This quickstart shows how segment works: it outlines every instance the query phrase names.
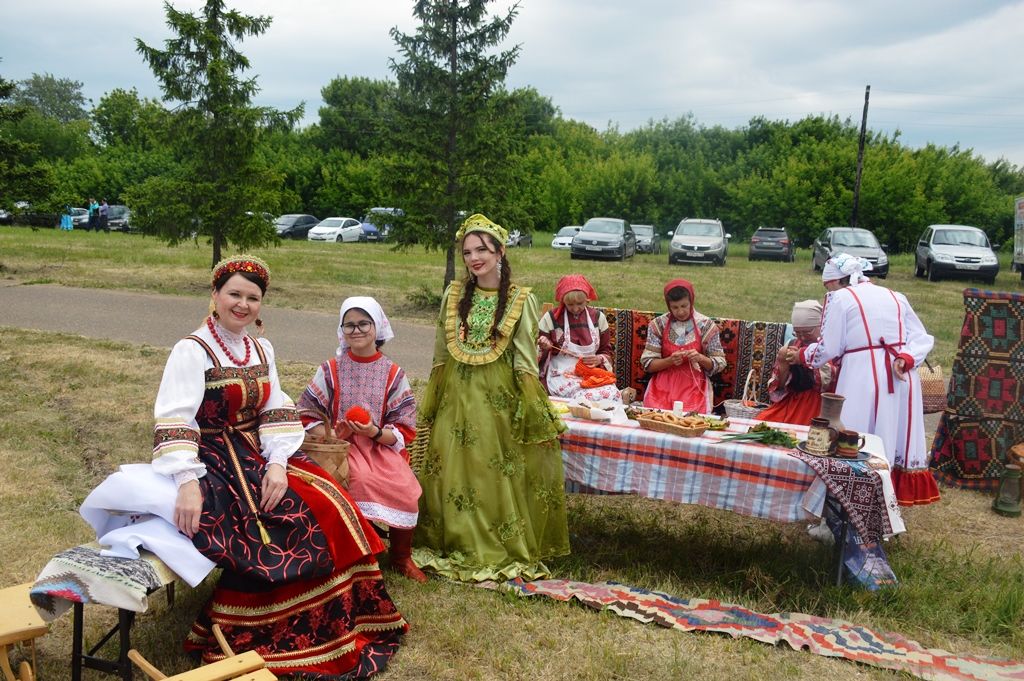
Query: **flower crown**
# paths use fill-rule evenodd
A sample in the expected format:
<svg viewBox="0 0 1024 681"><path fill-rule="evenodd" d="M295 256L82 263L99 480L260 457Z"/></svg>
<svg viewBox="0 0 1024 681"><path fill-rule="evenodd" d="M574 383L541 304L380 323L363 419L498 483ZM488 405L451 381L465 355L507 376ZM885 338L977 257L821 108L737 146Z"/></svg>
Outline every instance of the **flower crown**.
<svg viewBox="0 0 1024 681"><path fill-rule="evenodd" d="M240 255L222 260L214 267L212 275L212 282L215 283L220 277L226 273L232 274L242 272L252 273L259 277L263 282L265 287L269 286L270 274L268 265L262 260L252 256L244 255Z"/></svg>
<svg viewBox="0 0 1024 681"><path fill-rule="evenodd" d="M468 233L479 231L485 232L496 238L501 246L506 245L508 238L508 231L485 216L478 213L470 216L463 222L456 234L456 241L461 242Z"/></svg>

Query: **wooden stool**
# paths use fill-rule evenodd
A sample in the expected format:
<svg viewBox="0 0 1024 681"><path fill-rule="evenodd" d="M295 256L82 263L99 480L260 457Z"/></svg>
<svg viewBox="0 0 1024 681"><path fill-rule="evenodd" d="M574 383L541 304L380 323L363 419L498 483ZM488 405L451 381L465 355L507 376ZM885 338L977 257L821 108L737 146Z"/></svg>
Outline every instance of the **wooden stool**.
<svg viewBox="0 0 1024 681"><path fill-rule="evenodd" d="M217 662L169 677L158 670L133 648L127 655L151 680L184 681L272 681L278 678L265 667L265 661L256 651L250 651L226 658Z"/></svg>
<svg viewBox="0 0 1024 681"><path fill-rule="evenodd" d="M231 648L218 624L214 623L212 627L212 633L225 655L226 659L171 677L167 677L150 663L136 650L129 651L128 656L145 674L155 681L166 679L170 681L222 681L226 680L241 681L274 681L277 677L265 667L265 662L259 654L254 651L250 651L237 655Z"/></svg>
<svg viewBox="0 0 1024 681"><path fill-rule="evenodd" d="M34 639L48 632L48 627L38 614L29 597L30 583L26 583L0 590L0 645L2 649L0 657L0 668L3 672L5 681L33 681L36 658ZM22 662L19 666L19 675L15 676L8 657L9 649L12 645L27 642L32 649L32 663Z"/></svg>

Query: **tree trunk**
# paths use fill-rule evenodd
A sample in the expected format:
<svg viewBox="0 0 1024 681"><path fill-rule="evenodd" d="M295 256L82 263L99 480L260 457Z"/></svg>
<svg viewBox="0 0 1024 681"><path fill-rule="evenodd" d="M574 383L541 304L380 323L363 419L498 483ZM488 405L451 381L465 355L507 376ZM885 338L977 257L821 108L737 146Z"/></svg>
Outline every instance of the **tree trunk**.
<svg viewBox="0 0 1024 681"><path fill-rule="evenodd" d="M455 244L453 243L448 246L446 257L446 266L444 284L445 290L455 277L455 268L454 264L455 256Z"/></svg>
<svg viewBox="0 0 1024 681"><path fill-rule="evenodd" d="M212 241L213 249L211 269L212 270L222 258L221 254L222 242L222 235L218 232L214 232Z"/></svg>

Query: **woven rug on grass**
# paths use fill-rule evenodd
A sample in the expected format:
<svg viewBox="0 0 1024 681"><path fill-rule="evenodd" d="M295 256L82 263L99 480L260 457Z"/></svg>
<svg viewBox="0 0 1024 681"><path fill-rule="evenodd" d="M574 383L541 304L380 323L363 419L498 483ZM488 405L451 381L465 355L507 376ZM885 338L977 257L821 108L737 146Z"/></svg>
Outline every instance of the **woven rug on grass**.
<svg viewBox="0 0 1024 681"><path fill-rule="evenodd" d="M1024 681L1024 662L1019 662L954 655L940 649L927 649L916 642L892 633L880 633L845 621L795 613L760 614L739 606L712 600L679 598L612 582L590 583L551 579L528 582L516 579L500 584L492 582L480 585L494 589L508 589L521 596L543 596L562 601L576 600L596 610L607 609L621 616L680 630L712 632L747 638L774 645L784 641L795 650L804 650L828 657L837 657L872 666L905 672L923 679L942 681Z"/></svg>

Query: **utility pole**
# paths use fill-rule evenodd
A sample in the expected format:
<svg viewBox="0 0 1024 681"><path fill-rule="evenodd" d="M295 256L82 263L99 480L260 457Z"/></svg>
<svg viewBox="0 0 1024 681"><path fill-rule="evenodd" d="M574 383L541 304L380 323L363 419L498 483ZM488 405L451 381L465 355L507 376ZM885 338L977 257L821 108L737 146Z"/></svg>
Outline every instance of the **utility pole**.
<svg viewBox="0 0 1024 681"><path fill-rule="evenodd" d="M857 227L858 220L859 198L862 175L866 130L866 124L868 111L870 88L868 84L865 91L864 104L859 139L855 182L853 193L853 202L852 213L850 223L850 227Z"/></svg>

